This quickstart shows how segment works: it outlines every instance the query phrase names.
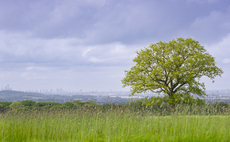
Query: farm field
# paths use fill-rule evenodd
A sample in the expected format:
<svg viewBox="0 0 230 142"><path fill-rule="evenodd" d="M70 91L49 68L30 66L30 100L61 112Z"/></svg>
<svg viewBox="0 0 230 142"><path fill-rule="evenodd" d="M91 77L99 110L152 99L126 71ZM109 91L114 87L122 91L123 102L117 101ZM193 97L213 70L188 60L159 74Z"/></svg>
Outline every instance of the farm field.
<svg viewBox="0 0 230 142"><path fill-rule="evenodd" d="M185 115L175 114L164 116L159 116L152 114L144 114L140 112L132 112L120 110L108 110L103 112L98 110L93 111L87 110L67 110L45 111L17 112L11 111L1 114L0 119L0 138L2 142L29 142L33 141L38 142L66 141L93 142L138 142L143 141L170 142L203 141L219 141L226 142L230 141L230 115Z"/></svg>

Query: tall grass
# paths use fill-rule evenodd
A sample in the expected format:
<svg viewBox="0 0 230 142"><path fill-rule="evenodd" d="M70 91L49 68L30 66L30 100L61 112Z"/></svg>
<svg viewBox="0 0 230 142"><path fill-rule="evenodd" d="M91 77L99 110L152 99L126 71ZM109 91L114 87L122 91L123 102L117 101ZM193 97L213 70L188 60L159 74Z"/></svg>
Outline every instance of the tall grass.
<svg viewBox="0 0 230 142"><path fill-rule="evenodd" d="M192 109L189 107L178 106L173 113L169 114L167 110L159 112L150 111L149 109L135 111L119 109L110 109L102 112L100 109L65 110L27 111L9 111L0 115L0 138L2 142L24 142L39 141L44 142L61 141L66 142L70 141L89 142L129 142L138 141L136 142L144 141L148 142L151 141L176 142L180 141L184 142L189 141L217 141L230 142L230 117L228 109L221 113L217 111L205 108L199 111L199 107Z"/></svg>

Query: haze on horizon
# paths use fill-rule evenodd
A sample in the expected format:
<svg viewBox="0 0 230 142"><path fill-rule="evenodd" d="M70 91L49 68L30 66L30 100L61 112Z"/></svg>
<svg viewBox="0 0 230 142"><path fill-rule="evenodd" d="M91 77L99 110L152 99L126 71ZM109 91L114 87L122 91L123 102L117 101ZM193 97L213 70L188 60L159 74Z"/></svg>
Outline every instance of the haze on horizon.
<svg viewBox="0 0 230 142"><path fill-rule="evenodd" d="M139 0L83 0L70 0L66 1L58 0L41 0L37 1L25 0L18 1L0 1L0 87L10 84L11 87L16 90L28 90L51 89L61 88L72 91L90 91L94 90L103 91L129 91L129 88L122 88L121 80L124 76L124 70L127 70L135 64L131 60L136 56L135 51L148 46L152 43L163 41L167 42L178 37L186 38L190 37L200 42L210 54L214 56L218 67L224 71L223 77L217 77L214 84L211 80L204 78L201 80L205 82L206 90L218 90L229 89L230 70L230 1L228 0L148 0L143 1Z"/></svg>

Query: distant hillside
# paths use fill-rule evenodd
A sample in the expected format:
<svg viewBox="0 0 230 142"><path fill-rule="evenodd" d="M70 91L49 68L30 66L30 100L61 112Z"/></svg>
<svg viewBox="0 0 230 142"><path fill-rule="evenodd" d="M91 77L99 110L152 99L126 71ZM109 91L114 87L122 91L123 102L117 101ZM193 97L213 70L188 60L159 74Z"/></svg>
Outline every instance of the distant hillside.
<svg viewBox="0 0 230 142"><path fill-rule="evenodd" d="M40 98L40 99L45 98L46 98L46 95L40 93L28 92L15 91L11 90L2 90L4 91L0 91L0 100L3 101L20 101L28 99L28 100L32 100Z"/></svg>
<svg viewBox="0 0 230 142"><path fill-rule="evenodd" d="M56 102L63 103L72 101L77 100L81 100L79 101L86 102L92 100L97 102L99 104L109 104L114 103L119 104L123 104L128 102L132 100L130 98L112 97L103 96L99 97L91 95L73 95L69 96L65 95L50 95L32 92L25 92L9 90L3 90L5 91L0 91L0 101L5 101L12 102L17 101L32 100L38 102Z"/></svg>
<svg viewBox="0 0 230 142"><path fill-rule="evenodd" d="M47 95L39 93L31 92L25 92L9 90L2 90L4 91L0 91L0 101L7 101L11 102L15 101L32 100L38 102L57 102L62 103L75 100L83 100L81 101L95 100L96 96L86 95L75 95L71 96L63 95Z"/></svg>

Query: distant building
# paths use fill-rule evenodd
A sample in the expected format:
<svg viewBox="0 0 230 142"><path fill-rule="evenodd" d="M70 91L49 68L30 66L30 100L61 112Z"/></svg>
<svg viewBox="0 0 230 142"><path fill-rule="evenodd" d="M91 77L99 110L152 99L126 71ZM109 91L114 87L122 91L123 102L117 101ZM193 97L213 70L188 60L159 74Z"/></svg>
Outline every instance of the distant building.
<svg viewBox="0 0 230 142"><path fill-rule="evenodd" d="M12 90L12 88L10 88L9 84L6 86L5 87L3 90Z"/></svg>

